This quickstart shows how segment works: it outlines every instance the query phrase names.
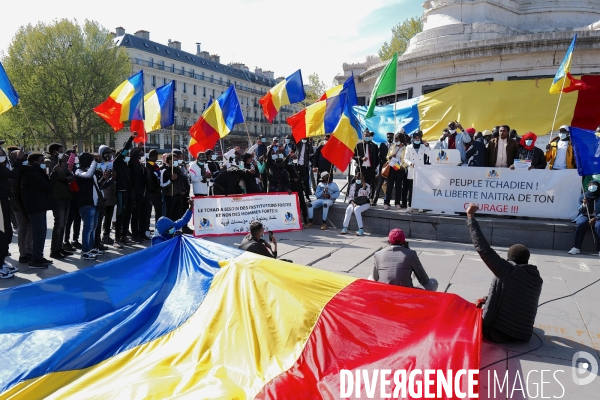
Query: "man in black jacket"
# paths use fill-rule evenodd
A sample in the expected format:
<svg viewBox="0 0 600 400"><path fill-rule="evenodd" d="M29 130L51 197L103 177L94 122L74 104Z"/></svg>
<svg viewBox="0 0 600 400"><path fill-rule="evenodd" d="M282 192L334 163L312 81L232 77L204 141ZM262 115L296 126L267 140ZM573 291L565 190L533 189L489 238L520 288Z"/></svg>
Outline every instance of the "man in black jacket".
<svg viewBox="0 0 600 400"><path fill-rule="evenodd" d="M129 168L127 164L130 161L129 150L134 139L137 133L134 133L125 144L123 148L119 150L113 162L113 168L116 174L116 185L117 195L115 233L115 237L114 248L123 249L123 244L128 242L127 235L128 225L126 215L132 187Z"/></svg>
<svg viewBox="0 0 600 400"><path fill-rule="evenodd" d="M31 222L33 245L32 257L29 263L29 268L35 269L46 268L53 262L43 257L43 252L47 228L46 211L52 209L52 188L50 179L46 173L46 168L43 154L34 152L28 155L28 164L22 167L21 174L21 194L23 205L28 217Z"/></svg>
<svg viewBox="0 0 600 400"><path fill-rule="evenodd" d="M394 136L393 132L387 132L387 142L379 144L378 155L378 160L379 162L376 186L375 190L372 190L373 199L371 205L376 205L379 198L379 194L386 179L380 174L387 160L387 155L389 148L393 142Z"/></svg>
<svg viewBox="0 0 600 400"><path fill-rule="evenodd" d="M19 151L17 158L11 163L4 149L0 147L0 215L2 218L2 224L0 224L0 278L4 279L12 277L14 272L18 272L18 268L6 263L4 259L8 256L9 250L9 245L12 240L13 233L11 219L11 207L10 203L11 191L11 187L9 180L16 180L21 172L22 162L25 156L23 152ZM4 143L4 141L0 141L0 145Z"/></svg>
<svg viewBox="0 0 600 400"><path fill-rule="evenodd" d="M322 172L326 172L330 174L332 173L332 163L328 160L322 155L322 150L325 145L328 141L331 135L330 134L326 134L324 139L321 143L317 148L314 153L312 161L313 167L313 172L317 172L320 177Z"/></svg>
<svg viewBox="0 0 600 400"><path fill-rule="evenodd" d="M470 144L470 146L466 153L467 163L468 161L468 166L479 167L486 167L486 148L483 136L481 132L475 133L474 140Z"/></svg>
<svg viewBox="0 0 600 400"><path fill-rule="evenodd" d="M253 221L250 225L250 233L245 236L238 249L240 249L257 254L267 257L273 258L277 258L277 241L274 235L270 235L271 244L268 244L262 237L265 231L263 224L258 221Z"/></svg>
<svg viewBox="0 0 600 400"><path fill-rule="evenodd" d="M310 162L314 153L312 145L307 138L303 138L296 146L296 154L298 158L298 164L299 168L305 169L305 172L300 174L303 180L307 196L311 195L310 177L311 173L310 166Z"/></svg>
<svg viewBox="0 0 600 400"><path fill-rule="evenodd" d="M377 145L372 142L372 133L367 129L363 134L363 142L357 144L355 151L355 159L360 168L361 175L363 176L366 183L372 188L374 187L375 173L376 169L379 164L379 150ZM372 189L371 194L371 199L373 199L374 192Z"/></svg>
<svg viewBox="0 0 600 400"><path fill-rule="evenodd" d="M149 206L146 210L144 225L145 223L145 231L149 231L152 209L154 207L155 219L155 224L162 215L162 194L160 184L160 178L161 172L156 162L158 158L158 152L154 149L148 153L148 159L145 166L146 180L146 185L148 197L148 202Z"/></svg>
<svg viewBox="0 0 600 400"><path fill-rule="evenodd" d="M131 208L131 223L132 241L139 243L145 238L149 240L146 236L144 218L148 206L146 205L147 199L146 184L147 180L145 168L141 161L143 151L138 148L131 151L131 157L129 161L129 167L132 185L132 193L130 199L132 201Z"/></svg>
<svg viewBox="0 0 600 400"><path fill-rule="evenodd" d="M483 335L487 340L497 343L504 343L516 341L529 341L532 334L543 282L536 266L528 264L530 255L529 251L524 245L516 244L508 249L507 260L502 259L490 246L483 234L475 218L475 214L478 210L477 205L471 204L467 210L467 225L475 248L484 262L495 276L492 281L487 298L482 299L478 302L483 305Z"/></svg>

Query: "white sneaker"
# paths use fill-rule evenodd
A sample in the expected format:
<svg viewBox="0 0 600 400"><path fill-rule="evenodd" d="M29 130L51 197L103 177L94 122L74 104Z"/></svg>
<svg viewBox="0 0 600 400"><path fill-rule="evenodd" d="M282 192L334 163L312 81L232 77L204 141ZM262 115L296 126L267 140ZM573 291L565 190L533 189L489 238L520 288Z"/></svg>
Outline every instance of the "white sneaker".
<svg viewBox="0 0 600 400"><path fill-rule="evenodd" d="M580 253L580 249L578 249L575 247L573 247L568 253L568 254L575 255Z"/></svg>
<svg viewBox="0 0 600 400"><path fill-rule="evenodd" d="M15 276L11 273L7 272L3 269L0 269L0 279L8 279L13 277Z"/></svg>
<svg viewBox="0 0 600 400"><path fill-rule="evenodd" d="M16 267L12 266L12 265L5 262L2 266L2 270L6 273L12 274L17 272L20 270Z"/></svg>
<svg viewBox="0 0 600 400"><path fill-rule="evenodd" d="M96 260L96 255L95 255L90 252L82 252L80 257L81 257L82 260Z"/></svg>
<svg viewBox="0 0 600 400"><path fill-rule="evenodd" d="M93 249L88 252L92 255L103 255L104 253L103 251L96 248Z"/></svg>

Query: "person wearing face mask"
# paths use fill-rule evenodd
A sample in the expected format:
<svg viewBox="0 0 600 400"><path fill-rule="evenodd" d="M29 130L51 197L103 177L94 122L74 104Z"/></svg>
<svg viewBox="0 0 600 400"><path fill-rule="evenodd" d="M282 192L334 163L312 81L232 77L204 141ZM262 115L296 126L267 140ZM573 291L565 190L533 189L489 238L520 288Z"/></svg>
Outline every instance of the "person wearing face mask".
<svg viewBox="0 0 600 400"><path fill-rule="evenodd" d="M269 172L268 183L269 185L268 192L287 192L291 195L291 187L289 174L285 167L286 165L285 160L285 156L282 149L280 149L271 155L271 159L268 163Z"/></svg>
<svg viewBox="0 0 600 400"><path fill-rule="evenodd" d="M407 165L407 178L402 187L402 201L401 208L407 207L410 211L412 205L413 183L415 172L415 168L425 166L425 157L431 157L433 151L429 148L429 144L422 139L423 133L419 130L412 134L412 144L407 146L406 147L404 160Z"/></svg>
<svg viewBox="0 0 600 400"><path fill-rule="evenodd" d="M509 167L514 164L514 160L518 158L518 146L517 142L509 137L510 128L506 124L499 127L499 137L496 138L492 138L486 150L487 167L504 168Z"/></svg>
<svg viewBox="0 0 600 400"><path fill-rule="evenodd" d="M473 137L473 139L469 148L466 153L467 160L468 166L473 167L486 167L486 147L483 134L481 132L477 132Z"/></svg>
<svg viewBox="0 0 600 400"><path fill-rule="evenodd" d="M381 171L382 171L387 160L387 155L389 148L393 143L394 139L394 134L391 132L387 132L387 142L381 143L378 149L378 156L379 164L377 168L377 183L375 189L372 194L373 198L371 205L373 206L377 205L381 190L384 186L386 178L381 175ZM400 132L404 132L404 128L400 128ZM385 200L385 190L384 192L384 202Z"/></svg>
<svg viewBox="0 0 600 400"><path fill-rule="evenodd" d="M357 223L359 229L356 233L357 236L363 236L364 234L362 216L363 212L370 208L370 201L369 203L371 187L367 182L363 180L362 174L358 173L350 186L348 198L349 202L343 223L343 227L340 233L344 235L348 233L348 228L352 215L355 215Z"/></svg>
<svg viewBox="0 0 600 400"><path fill-rule="evenodd" d="M261 139L257 141L257 146L255 150L257 159L261 157L262 156L266 156L268 149L266 143L266 137L262 137Z"/></svg>
<svg viewBox="0 0 600 400"><path fill-rule="evenodd" d="M27 165L27 156L22 150L18 149L11 152L9 161L11 166L6 165L6 168L10 170L11 175L16 174L15 169L19 172L15 178L9 178L11 188L10 199L17 225L17 236L20 257L17 262L26 264L30 261L32 252L32 235L31 224L23 206L20 187L22 179L20 172L22 166Z"/></svg>
<svg viewBox="0 0 600 400"><path fill-rule="evenodd" d="M546 147L546 160L548 163L549 169L554 170L573 169L577 169L572 144L570 138L570 128L564 124L559 130L559 136L553 139Z"/></svg>
<svg viewBox="0 0 600 400"><path fill-rule="evenodd" d="M278 137L273 137L272 142L272 143L268 148L268 149L267 153L269 157L274 153L276 153L279 149L280 148L279 139Z"/></svg>
<svg viewBox="0 0 600 400"><path fill-rule="evenodd" d="M401 209L401 202L402 188L403 184L406 179L406 172L404 158L404 154L406 149L404 144L405 142L404 134L399 133L394 136L394 142L390 147L386 159L391 165L393 160L397 160L401 166L398 170L390 166L387 181L386 197L384 201L384 209L387 210L389 209L392 196L395 186L395 205L396 209Z"/></svg>
<svg viewBox="0 0 600 400"><path fill-rule="evenodd" d="M192 185L194 196L208 196L209 192L209 182L212 174L208 168L207 164L207 158L205 152L199 152L196 157L197 161L191 164L189 171L190 178Z"/></svg>
<svg viewBox="0 0 600 400"><path fill-rule="evenodd" d="M52 232L51 247L50 257L56 259L62 259L74 253L63 249L64 237L65 229L71 200L70 183L74 181L74 177L67 167L67 159L64 159L64 153L63 146L58 143L52 143L48 148L47 154L45 158L46 171L49 171L52 189L53 206L52 211L54 218L54 224ZM72 153L73 161L75 156Z"/></svg>
<svg viewBox="0 0 600 400"><path fill-rule="evenodd" d="M520 160L525 160L530 162L529 170L534 169L546 169L546 161L545 156L543 151L535 146L535 143L538 137L532 132L527 132L521 139L520 146L518 152ZM514 164L509 167L514 170Z"/></svg>
<svg viewBox="0 0 600 400"><path fill-rule="evenodd" d="M254 161L254 155L246 153L242 157L242 163L240 166L243 171L243 178L245 185L247 194L259 193L260 189L257 181L261 180L260 179L260 175L257 167Z"/></svg>
<svg viewBox="0 0 600 400"><path fill-rule="evenodd" d="M53 205L52 194L52 187L50 179L46 173L46 166L44 162L44 155L37 152L32 152L28 157L28 164L22 167L21 174L21 197L25 211L31 223L33 244L31 260L29 262L29 268L34 269L46 268L53 262L43 257L43 252L47 228L47 221L46 216L47 210L51 210Z"/></svg>
<svg viewBox="0 0 600 400"><path fill-rule="evenodd" d="M585 192L580 196L578 206L576 218L572 221L576 226L574 246L567 254L575 255L580 253L585 235L590 227L595 238L598 253L600 257L600 220L597 218L600 211L600 182L596 181L590 181Z"/></svg>
<svg viewBox="0 0 600 400"><path fill-rule="evenodd" d="M360 172L363 178L370 188L373 187L375 179L375 173L376 169L379 164L379 150L377 145L372 142L373 135L367 128L363 134L363 143L358 143L355 149L355 159L360 168ZM370 202L373 195L370 190Z"/></svg>
<svg viewBox="0 0 600 400"><path fill-rule="evenodd" d="M13 230L11 219L11 206L10 202L11 192L11 185L9 180L17 180L21 172L22 164L25 157L24 153L20 151L10 160L4 149L0 147L0 213L2 225L0 225L0 279L5 279L13 277L15 272L18 272L18 268L6 263L5 260L9 253L9 245L12 240ZM0 141L0 146L5 142Z"/></svg>
<svg viewBox="0 0 600 400"><path fill-rule="evenodd" d="M311 191L310 178L311 174L310 163L313 156L314 152L313 146L307 138L302 138L296 147L296 151L298 162L298 167L304 169L304 172L300 174L303 181L306 195L309 196L313 192Z"/></svg>
<svg viewBox="0 0 600 400"><path fill-rule="evenodd" d="M483 139L484 144L486 148L488 147L489 143L492 138L492 132L488 130L484 130L482 133ZM485 166L485 162L484 165L482 166Z"/></svg>
<svg viewBox="0 0 600 400"><path fill-rule="evenodd" d="M131 151L131 157L129 163L129 167L132 185L132 190L130 198L130 203L131 221L131 225L132 241L138 243L149 239L146 235L144 218L146 211L150 206L148 199L146 184L147 181L145 167L141 160L144 153L143 149L137 148Z"/></svg>
<svg viewBox="0 0 600 400"><path fill-rule="evenodd" d="M126 219L127 209L130 199L132 187L130 172L128 165L130 158L129 150L135 137L137 137L137 133L133 132L129 139L119 151L113 161L113 169L116 174L116 181L117 199L116 210L115 237L114 248L122 249L124 244L130 242L126 235L129 225L125 223Z"/></svg>
<svg viewBox="0 0 600 400"><path fill-rule="evenodd" d="M439 139L434 146L434 149L455 149L459 151L461 158L461 162L466 165L467 161L466 152L466 144L471 143L471 137L465 131L460 123L452 121L448 124L448 128ZM461 132L456 131L460 128Z"/></svg>
<svg viewBox="0 0 600 400"><path fill-rule="evenodd" d="M322 150L330 138L330 134L326 134L324 139L321 143L317 148L314 153L312 161L313 168L313 172L317 172L320 177L323 172L331 173L332 169L332 165L330 161L325 158L322 154Z"/></svg>
<svg viewBox="0 0 600 400"><path fill-rule="evenodd" d="M148 159L145 166L146 178L146 185L148 200L148 206L145 211L144 222L144 228L145 236L151 239L150 232L150 225L152 210L154 207L155 219L155 224L162 215L162 193L160 185L160 178L161 172L160 168L157 164L158 154L157 150L153 149L148 152Z"/></svg>
<svg viewBox="0 0 600 400"><path fill-rule="evenodd" d="M293 137L292 135L287 135L285 139L285 143L283 149L286 157L296 152L296 146L294 142Z"/></svg>
<svg viewBox="0 0 600 400"><path fill-rule="evenodd" d="M301 175L306 173L306 170L302 167L298 165L297 155L293 154L289 157L291 158L291 163L286 165L286 169L288 172L290 179L290 184L292 192L297 193L300 205L301 212L303 217L303 222L305 226L308 222L308 213L306 203L311 201L307 194L304 188L304 177Z"/></svg>
<svg viewBox="0 0 600 400"><path fill-rule="evenodd" d="M313 226L312 220L315 207L316 208L323 208L323 215L322 220L323 220L320 230L327 230L327 225L326 223L329 209L331 208L340 194L340 190L335 182L333 182L332 178L328 172L324 171L321 174L321 181L318 186L315 195L317 199L313 202L308 204L308 208L309 222L306 226L307 229Z"/></svg>
<svg viewBox="0 0 600 400"><path fill-rule="evenodd" d="M178 231L189 223L192 217L193 204L193 200L189 199L187 203L189 208L186 211L182 218L177 220L174 222L170 218L162 216L156 223L156 228L153 236L151 240L151 245L153 246L162 243L171 239L175 236Z"/></svg>
<svg viewBox="0 0 600 400"><path fill-rule="evenodd" d="M75 180L69 184L71 194L71 198L67 220L65 230L65 239L63 245L63 249L72 252L74 252L82 247L79 241L81 226L81 217L79 213L79 208L77 204L78 194L79 189ZM77 154L77 145L73 145L72 149L66 151L66 155L68 155L71 161L71 154L74 154L75 158L73 159L73 163L68 163L69 172L74 173L79 166L79 162ZM71 228L73 231L73 240L70 242L71 232Z"/></svg>
<svg viewBox="0 0 600 400"><path fill-rule="evenodd" d="M104 172L108 170L112 178L110 182L101 190L105 201L104 213L100 213L95 235L96 246L95 247L103 251L109 249L104 245L110 245L114 244L114 240L110 238L111 223L114 213L115 206L117 201L115 173L113 167L113 154L111 149L107 146L101 145L99 149L100 161L100 171Z"/></svg>
<svg viewBox="0 0 600 400"><path fill-rule="evenodd" d="M174 164L177 162L176 157L172 152L166 158L165 167L162 171L161 178L161 185L166 205L166 210L165 217L173 221L181 218L181 205L183 201L184 184L180 168Z"/></svg>

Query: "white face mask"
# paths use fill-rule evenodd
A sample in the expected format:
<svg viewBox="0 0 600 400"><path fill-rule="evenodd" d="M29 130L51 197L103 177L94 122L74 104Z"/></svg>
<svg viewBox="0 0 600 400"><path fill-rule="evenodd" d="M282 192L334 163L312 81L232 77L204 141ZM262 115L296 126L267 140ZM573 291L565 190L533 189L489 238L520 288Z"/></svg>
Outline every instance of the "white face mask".
<svg viewBox="0 0 600 400"><path fill-rule="evenodd" d="M588 187L588 191L593 192L595 192L596 191L598 187L595 185L589 185Z"/></svg>
<svg viewBox="0 0 600 400"><path fill-rule="evenodd" d="M451 130L448 131L452 134L456 133L456 130L449 129Z"/></svg>
<svg viewBox="0 0 600 400"><path fill-rule="evenodd" d="M179 165L179 161L177 160L175 161L173 161L173 166L175 167Z"/></svg>
<svg viewBox="0 0 600 400"><path fill-rule="evenodd" d="M560 139L563 140L567 138L567 133L562 133L561 131L560 135Z"/></svg>
<svg viewBox="0 0 600 400"><path fill-rule="evenodd" d="M6 162L6 156L0 156L0 163L2 163Z"/></svg>
<svg viewBox="0 0 600 400"><path fill-rule="evenodd" d="M292 160L293 165L294 164L298 164L298 160L297 159L293 159L295 160Z"/></svg>
<svg viewBox="0 0 600 400"><path fill-rule="evenodd" d="M212 160L216 160L217 159L217 155L212 155L211 158Z"/></svg>
<svg viewBox="0 0 600 400"><path fill-rule="evenodd" d="M393 143L397 146L399 146L401 142L397 141Z"/></svg>
<svg viewBox="0 0 600 400"><path fill-rule="evenodd" d="M360 180L356 180L356 184L359 185L361 185L362 181Z"/></svg>
<svg viewBox="0 0 600 400"><path fill-rule="evenodd" d="M126 163L129 162L130 158L131 157L125 157L124 159Z"/></svg>
<svg viewBox="0 0 600 400"><path fill-rule="evenodd" d="M302 143L306 143L308 141L306 139L302 139L301 141Z"/></svg>
<svg viewBox="0 0 600 400"><path fill-rule="evenodd" d="M277 155L275 154L274 154L271 156L272 160L276 160L277 159Z"/></svg>
<svg viewBox="0 0 600 400"><path fill-rule="evenodd" d="M140 157L140 162L144 162L145 161L145 157Z"/></svg>
<svg viewBox="0 0 600 400"><path fill-rule="evenodd" d="M284 155L283 154L279 154L278 157L278 158L283 159L284 157Z"/></svg>
<svg viewBox="0 0 600 400"><path fill-rule="evenodd" d="M58 153L58 159L62 159L64 155L64 153Z"/></svg>
<svg viewBox="0 0 600 400"><path fill-rule="evenodd" d="M534 140L525 140L525 145L529 147L530 146L532 145L533 141Z"/></svg>
<svg viewBox="0 0 600 400"><path fill-rule="evenodd" d="M419 140L413 140L413 143L417 145L420 145L421 141Z"/></svg>
<svg viewBox="0 0 600 400"><path fill-rule="evenodd" d="M77 157L75 157L75 162L76 164L79 163L79 158Z"/></svg>

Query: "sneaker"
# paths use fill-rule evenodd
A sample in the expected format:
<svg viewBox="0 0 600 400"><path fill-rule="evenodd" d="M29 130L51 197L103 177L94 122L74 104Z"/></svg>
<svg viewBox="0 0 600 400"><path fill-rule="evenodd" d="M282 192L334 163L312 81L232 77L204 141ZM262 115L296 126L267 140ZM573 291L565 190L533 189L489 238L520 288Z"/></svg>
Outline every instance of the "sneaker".
<svg viewBox="0 0 600 400"><path fill-rule="evenodd" d="M305 226L305 230L306 229L313 227L313 223L312 222L308 222Z"/></svg>
<svg viewBox="0 0 600 400"><path fill-rule="evenodd" d="M66 257L66 256L70 256L74 254L73 252L65 250L66 249L62 249L58 251L62 254L62 255Z"/></svg>
<svg viewBox="0 0 600 400"><path fill-rule="evenodd" d="M388 204L384 204L384 210L389 210L390 206Z"/></svg>
<svg viewBox="0 0 600 400"><path fill-rule="evenodd" d="M50 253L50 257L56 259L63 259L66 257L59 251L55 251L57 252L52 252Z"/></svg>
<svg viewBox="0 0 600 400"><path fill-rule="evenodd" d="M104 244L99 243L96 247L96 249L101 250L99 251L104 251L108 249L108 247L103 245Z"/></svg>
<svg viewBox="0 0 600 400"><path fill-rule="evenodd" d="M364 231L361 227L361 229L359 229L356 233L357 236L362 236L364 235Z"/></svg>
<svg viewBox="0 0 600 400"><path fill-rule="evenodd" d="M81 243L76 240L75 240L71 242L72 247L76 249L82 249L82 247Z"/></svg>
<svg viewBox="0 0 600 400"><path fill-rule="evenodd" d="M18 272L19 270L17 267L13 266L12 265L5 262L2 266L2 270L6 273L12 274Z"/></svg>
<svg viewBox="0 0 600 400"><path fill-rule="evenodd" d="M113 244L114 247L118 249L123 249L123 245L121 244L120 240L115 240Z"/></svg>
<svg viewBox="0 0 600 400"><path fill-rule="evenodd" d="M0 279L7 279L12 278L15 276L11 273L3 271L5 270L0 270Z"/></svg>
<svg viewBox="0 0 600 400"><path fill-rule="evenodd" d="M340 234L344 235L348 233L348 231L346 227L345 227L341 230Z"/></svg>
<svg viewBox="0 0 600 400"><path fill-rule="evenodd" d="M18 261L19 263L23 263L25 264L30 262L31 258L31 256L27 255L23 256L20 256Z"/></svg>
<svg viewBox="0 0 600 400"><path fill-rule="evenodd" d="M102 243L106 245L113 245L115 241L108 236L104 236L102 239Z"/></svg>
<svg viewBox="0 0 600 400"><path fill-rule="evenodd" d="M64 243L63 244L62 249L68 252L74 252L75 250L75 248L68 242Z"/></svg>
<svg viewBox="0 0 600 400"><path fill-rule="evenodd" d="M574 247L570 250L569 250L568 254L575 255L580 253L580 249L578 249L575 247Z"/></svg>
<svg viewBox="0 0 600 400"><path fill-rule="evenodd" d="M31 269L47 269L49 264L49 263L44 262L43 259L41 260L33 260L29 262L28 268Z"/></svg>
<svg viewBox="0 0 600 400"><path fill-rule="evenodd" d="M131 243L131 241L127 236L123 236L120 240L121 244L126 244Z"/></svg>
<svg viewBox="0 0 600 400"><path fill-rule="evenodd" d="M103 255L104 253L103 251L97 248L91 249L88 253L95 256L99 255Z"/></svg>
<svg viewBox="0 0 600 400"><path fill-rule="evenodd" d="M81 259L84 260L96 260L96 255L90 252L82 252L81 255Z"/></svg>
<svg viewBox="0 0 600 400"><path fill-rule="evenodd" d="M326 230L327 228L327 226L325 222L323 223L322 224L320 229L322 230Z"/></svg>

